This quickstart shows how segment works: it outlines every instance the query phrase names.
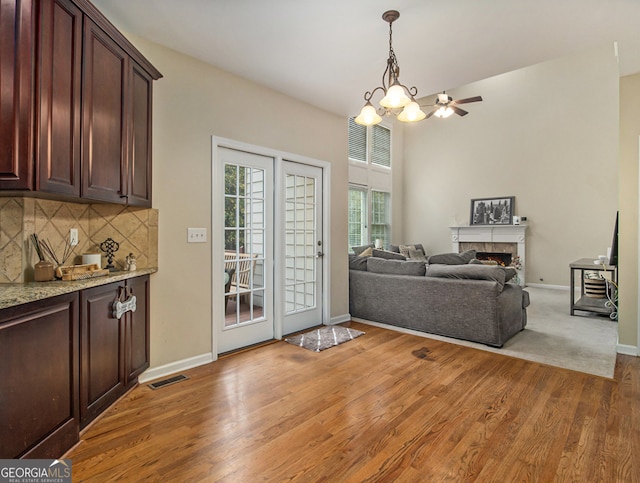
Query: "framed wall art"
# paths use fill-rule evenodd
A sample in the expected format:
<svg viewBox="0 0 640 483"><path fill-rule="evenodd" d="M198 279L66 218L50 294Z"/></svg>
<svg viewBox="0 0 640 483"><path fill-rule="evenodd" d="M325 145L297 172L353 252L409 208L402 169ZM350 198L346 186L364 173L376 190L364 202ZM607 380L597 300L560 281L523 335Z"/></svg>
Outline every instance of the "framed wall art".
<svg viewBox="0 0 640 483"><path fill-rule="evenodd" d="M508 197L471 199L470 225L505 225L512 224L515 201L515 196Z"/></svg>

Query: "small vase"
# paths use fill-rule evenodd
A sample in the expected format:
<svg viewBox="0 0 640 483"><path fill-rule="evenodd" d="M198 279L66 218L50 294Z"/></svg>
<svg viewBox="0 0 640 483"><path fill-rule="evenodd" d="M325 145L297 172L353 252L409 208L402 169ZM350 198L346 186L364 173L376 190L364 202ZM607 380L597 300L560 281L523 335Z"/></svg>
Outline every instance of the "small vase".
<svg viewBox="0 0 640 483"><path fill-rule="evenodd" d="M37 282L50 281L54 280L54 268L52 263L47 261L38 261L34 266L34 280Z"/></svg>

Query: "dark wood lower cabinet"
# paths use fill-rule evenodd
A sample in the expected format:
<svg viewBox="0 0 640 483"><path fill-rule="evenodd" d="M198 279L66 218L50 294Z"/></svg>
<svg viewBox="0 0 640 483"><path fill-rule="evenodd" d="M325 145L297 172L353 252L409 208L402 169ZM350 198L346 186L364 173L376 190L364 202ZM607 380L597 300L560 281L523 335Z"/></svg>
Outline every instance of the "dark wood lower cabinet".
<svg viewBox="0 0 640 483"><path fill-rule="evenodd" d="M150 277L145 275L72 293L0 310L0 459L25 458L59 458L79 440L79 431L112 404L129 389L137 384L139 374L149 367L149 299ZM123 293L136 296L136 310L125 314L119 319L113 317L113 303Z"/></svg>
<svg viewBox="0 0 640 483"><path fill-rule="evenodd" d="M118 296L120 287L124 287L124 283L114 283L81 291L81 356L80 405L81 409L80 418L82 427L92 420L121 395L125 392L124 363L124 320L112 318L111 313L111 306Z"/></svg>
<svg viewBox="0 0 640 483"><path fill-rule="evenodd" d="M79 371L78 293L71 293L11 308L0 311L0 458L57 458L78 441L79 427L78 381Z"/></svg>
<svg viewBox="0 0 640 483"><path fill-rule="evenodd" d="M81 369L80 392L80 428L84 427L138 382L137 378L149 365L149 275L81 291ZM127 297L133 295L137 298L136 311L126 313L119 319L114 318L112 308L115 301L123 298L122 293Z"/></svg>
<svg viewBox="0 0 640 483"><path fill-rule="evenodd" d="M149 326L150 300L149 296L150 292L150 276L144 276L127 280L128 286L137 299L137 308L135 312L130 312L125 320L126 324L126 344L125 355L127 379L128 388L137 383L138 377L141 373L149 367L150 361L150 337Z"/></svg>

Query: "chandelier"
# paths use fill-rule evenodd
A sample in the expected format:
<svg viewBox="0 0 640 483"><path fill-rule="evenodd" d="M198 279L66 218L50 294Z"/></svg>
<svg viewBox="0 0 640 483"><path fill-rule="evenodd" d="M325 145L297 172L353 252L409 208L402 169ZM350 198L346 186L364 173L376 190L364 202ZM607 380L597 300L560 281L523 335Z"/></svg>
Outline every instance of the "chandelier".
<svg viewBox="0 0 640 483"><path fill-rule="evenodd" d="M364 98L366 102L359 115L354 119L356 123L367 126L380 123L382 119L377 110L371 103L372 96L379 90L385 94L379 103L381 107L380 113L387 116L396 115L398 120L404 122L416 122L424 119L426 115L415 100L417 93L416 86L409 88L399 82L400 69L392 45L392 23L400 17L399 11L389 10L382 15L382 19L389 23L389 56L387 60L387 66L382 78L382 85L365 93Z"/></svg>

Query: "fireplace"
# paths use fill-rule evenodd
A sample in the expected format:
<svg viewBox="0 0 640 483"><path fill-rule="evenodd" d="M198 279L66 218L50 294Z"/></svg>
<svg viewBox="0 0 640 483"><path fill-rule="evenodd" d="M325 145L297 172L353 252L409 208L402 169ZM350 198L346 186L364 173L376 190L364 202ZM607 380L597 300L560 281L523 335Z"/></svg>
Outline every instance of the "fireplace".
<svg viewBox="0 0 640 483"><path fill-rule="evenodd" d="M516 265L518 272L518 281L523 286L525 282L525 233L528 225L475 225L460 227L450 227L452 239L452 251L458 253L472 249L476 250L476 255L478 259L494 260L503 266Z"/></svg>
<svg viewBox="0 0 640 483"><path fill-rule="evenodd" d="M505 267L510 266L512 262L512 253L490 252L477 252L475 257L479 260L483 260L496 262L499 265Z"/></svg>

